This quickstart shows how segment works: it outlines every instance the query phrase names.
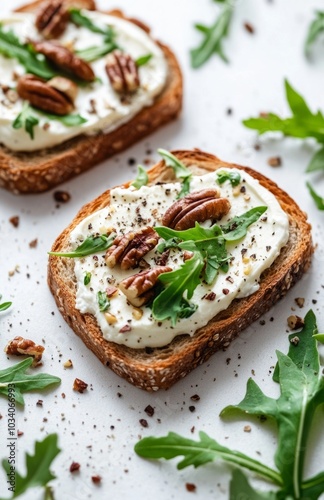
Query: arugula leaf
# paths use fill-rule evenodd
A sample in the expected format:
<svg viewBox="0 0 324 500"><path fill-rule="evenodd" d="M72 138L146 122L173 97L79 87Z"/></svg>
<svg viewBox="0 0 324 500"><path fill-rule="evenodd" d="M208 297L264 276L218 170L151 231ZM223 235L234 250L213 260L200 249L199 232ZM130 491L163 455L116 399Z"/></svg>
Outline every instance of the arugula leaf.
<svg viewBox="0 0 324 500"><path fill-rule="evenodd" d="M259 219L268 208L265 206L259 206L251 209L240 216L236 216L230 220L227 224L221 226L222 232L223 230L225 240L229 242L234 242L239 240L245 236L247 231L248 227Z"/></svg>
<svg viewBox="0 0 324 500"><path fill-rule="evenodd" d="M58 447L58 438L57 434L50 434L43 439L43 441L35 441L35 450L33 456L27 453L25 454L26 464L26 475L22 476L19 472L15 471L15 490L11 498L16 498L25 492L30 488L38 486L46 487L48 483L56 477L50 470L52 463L55 458L61 451ZM10 472L10 466L7 459L3 459L2 464L4 469L7 474Z"/></svg>
<svg viewBox="0 0 324 500"><path fill-rule="evenodd" d="M316 205L319 210L324 210L324 198L317 194L310 183L308 181L306 184L311 195Z"/></svg>
<svg viewBox="0 0 324 500"><path fill-rule="evenodd" d="M87 122L87 119L84 118L79 114L55 115L32 107L30 108L33 109L39 113L40 114L45 116L50 120L59 121L68 127L78 126L83 124Z"/></svg>
<svg viewBox="0 0 324 500"><path fill-rule="evenodd" d="M49 255L71 258L78 258L105 251L111 246L116 236L116 233L111 233L109 236L105 235L95 236L91 236L84 240L74 251L70 252L48 252Z"/></svg>
<svg viewBox="0 0 324 500"><path fill-rule="evenodd" d="M239 495L250 500L279 500L298 499L317 500L324 491L324 471L309 479L303 480L305 454L307 450L307 441L317 408L324 403L324 373L320 363L316 337L318 336L315 315L311 309L305 316L303 329L298 333L294 332L289 336L290 346L287 356L277 351L278 362L272 379L280 385L280 395L277 400L266 396L252 379L248 381L246 394L243 400L237 406L228 406L221 412L221 416L227 416L239 412L245 415L267 416L276 422L278 430L278 445L275 457L276 471L242 453L225 448L204 433L199 433L200 441L194 441L172 433L160 438L148 437L141 440L135 445L135 452L142 457L155 459L160 458L170 459L180 456L184 457L178 465L179 469L192 465L197 467L220 458L225 461L250 470L279 487L279 492L259 493L252 488L243 474L237 471L234 472L230 488L230 500L237 500ZM299 340L298 344L291 341L297 336Z"/></svg>
<svg viewBox="0 0 324 500"><path fill-rule="evenodd" d="M220 170L221 171L217 171L217 181L219 185L223 184L226 180L230 181L231 185L234 187L238 185L241 181L241 176L239 172L234 171L230 171L228 172Z"/></svg>
<svg viewBox="0 0 324 500"><path fill-rule="evenodd" d="M322 334L317 333L319 334L314 334L313 337L319 342L324 344L324 336L323 332Z"/></svg>
<svg viewBox="0 0 324 500"><path fill-rule="evenodd" d="M161 274L158 279L164 286L162 292L153 300L152 311L153 317L158 321L170 319L173 327L184 312L188 318L188 307L190 306L192 313L196 310L186 301L191 299L195 289L200 283L200 274L204 265L204 262L199 253L195 253L192 258L184 262L180 268L173 271ZM187 296L184 298L185 291Z"/></svg>
<svg viewBox="0 0 324 500"><path fill-rule="evenodd" d="M84 27L95 33L103 34L106 38L114 39L115 35L113 28L110 26L101 27L97 25L87 16L80 9L74 8L69 8L70 17L71 21L78 26Z"/></svg>
<svg viewBox="0 0 324 500"><path fill-rule="evenodd" d="M5 302L0 304L0 312L2 312L6 310L10 307L11 307L12 303L13 302ZM2 298L2 295L0 295L0 302Z"/></svg>
<svg viewBox="0 0 324 500"><path fill-rule="evenodd" d="M182 188L177 198L180 198L184 196L189 193L190 189L190 182L192 175L189 169L175 156L171 153L163 149L158 149L158 152L163 159L166 165L167 166L172 168L177 178L183 179L183 183Z"/></svg>
<svg viewBox="0 0 324 500"><path fill-rule="evenodd" d="M148 181L148 175L144 167L140 165L138 165L138 170L136 179L131 184L131 186L133 186L137 189L145 185L147 185Z"/></svg>
<svg viewBox="0 0 324 500"><path fill-rule="evenodd" d="M33 358L29 357L23 361L3 370L0 370L0 394L4 395L8 398L8 384L15 384L15 399L17 403L24 405L24 399L22 393L27 391L44 389L50 385L60 383L62 379L45 373L39 373L36 375L30 375L26 374L26 370L30 367L33 362Z"/></svg>
<svg viewBox="0 0 324 500"><path fill-rule="evenodd" d="M323 148L316 152L308 166L306 170L306 172L312 172L320 170L324 170L324 146Z"/></svg>
<svg viewBox="0 0 324 500"><path fill-rule="evenodd" d="M102 312L106 312L110 305L110 301L107 296L106 292L98 291L97 295L97 299L100 311Z"/></svg>
<svg viewBox="0 0 324 500"><path fill-rule="evenodd" d="M12 124L13 129L17 129L24 128L30 136L33 141L34 137L34 127L39 124L38 118L33 115L32 110L27 100L23 105L22 111L18 115Z"/></svg>
<svg viewBox="0 0 324 500"><path fill-rule="evenodd" d="M152 59L153 55L154 54L149 53L148 54L141 56L135 60L135 63L137 67L139 67L145 65Z"/></svg>
<svg viewBox="0 0 324 500"><path fill-rule="evenodd" d="M18 37L11 31L7 31L3 29L3 26L0 22L0 54L6 57L16 59L25 67L26 71L47 80L59 74L52 69L44 57L36 52L30 44L25 44L21 43Z"/></svg>
<svg viewBox="0 0 324 500"><path fill-rule="evenodd" d="M315 13L316 17L315 18L310 25L308 31L304 47L306 57L310 56L311 49L314 43L321 34L324 33L324 12L322 11L316 11Z"/></svg>
<svg viewBox="0 0 324 500"><path fill-rule="evenodd" d="M85 48L86 49L77 50L76 53L80 58L87 62L92 62L102 57L111 52L117 48L117 46L113 41L107 40L99 46L93 46Z"/></svg>
<svg viewBox="0 0 324 500"><path fill-rule="evenodd" d="M90 283L92 275L91 272L86 272L84 278L84 285L86 286Z"/></svg>
<svg viewBox="0 0 324 500"><path fill-rule="evenodd" d="M234 7L234 3L228 0L224 0L222 3L224 4L223 8L219 16L211 27L207 27L200 24L195 25L196 29L205 35L202 43L197 48L190 50L191 58L191 64L193 68L198 68L201 66L215 53L219 55L223 61L228 62L228 61L223 51L222 44L223 39L228 35L230 23L231 23Z"/></svg>

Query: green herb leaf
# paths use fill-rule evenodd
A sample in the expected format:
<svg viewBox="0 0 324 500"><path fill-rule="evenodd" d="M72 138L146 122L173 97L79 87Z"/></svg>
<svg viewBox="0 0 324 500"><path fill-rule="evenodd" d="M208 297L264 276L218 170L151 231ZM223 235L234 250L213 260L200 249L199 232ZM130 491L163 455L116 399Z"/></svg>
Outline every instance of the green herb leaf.
<svg viewBox="0 0 324 500"><path fill-rule="evenodd" d="M24 66L27 72L48 80L59 74L51 68L44 57L43 55L37 54L31 45L21 43L17 36L11 31L5 31L2 24L0 24L0 54L6 57L16 59Z"/></svg>
<svg viewBox="0 0 324 500"><path fill-rule="evenodd" d="M72 252L48 252L49 255L57 256L61 257L74 258L84 257L93 254L105 251L111 246L116 236L116 233L111 233L108 237L107 235L93 236L89 237Z"/></svg>
<svg viewBox="0 0 324 500"><path fill-rule="evenodd" d="M317 194L310 183L308 181L306 184L311 195L316 205L319 210L324 210L324 198Z"/></svg>
<svg viewBox="0 0 324 500"><path fill-rule="evenodd" d="M246 234L248 227L259 219L268 208L265 206L258 206L260 207L255 207L241 215L233 218L226 224L221 226L226 241L231 242L237 241L244 237Z"/></svg>
<svg viewBox="0 0 324 500"><path fill-rule="evenodd" d="M34 138L34 127L39 124L38 118L34 116L32 109L27 101L25 101L21 112L16 118L12 124L13 129L17 129L24 128L30 136L33 141Z"/></svg>
<svg viewBox="0 0 324 500"><path fill-rule="evenodd" d="M54 459L61 451L57 444L58 438L57 434L50 434L41 441L36 441L34 455L25 454L26 466L26 475L22 476L19 472L15 471L15 491L11 498L16 498L25 492L29 489L37 486L46 487L47 483L56 478L50 470L50 467ZM8 474L10 470L10 466L8 460L4 459L2 463L4 470Z"/></svg>
<svg viewBox="0 0 324 500"><path fill-rule="evenodd" d="M87 62L92 62L103 57L117 48L117 45L112 41L107 41L103 42L100 46L95 46L87 47L87 48L76 51L76 54L82 59Z"/></svg>
<svg viewBox="0 0 324 500"><path fill-rule="evenodd" d="M131 186L135 187L137 189L145 185L147 185L148 181L148 175L144 167L140 165L138 165L138 169L137 176L134 182L132 182Z"/></svg>
<svg viewBox="0 0 324 500"><path fill-rule="evenodd" d="M184 196L189 193L190 189L190 182L192 174L188 168L175 156L171 153L163 149L158 149L158 152L163 159L166 165L167 166L172 168L177 178L183 179L183 183L182 188L177 198L180 198Z"/></svg>
<svg viewBox="0 0 324 500"><path fill-rule="evenodd" d="M78 26L82 26L95 33L103 34L106 38L114 39L115 33L112 27L107 25L103 27L97 25L87 16L79 9L75 8L70 8L69 10L70 14L70 18L72 22Z"/></svg>
<svg viewBox="0 0 324 500"><path fill-rule="evenodd" d="M11 308L12 302L5 302L0 304L0 312L7 310L10 306ZM2 295L0 295L0 302L2 298Z"/></svg>
<svg viewBox="0 0 324 500"><path fill-rule="evenodd" d="M153 55L154 54L149 53L140 57L135 60L135 63L137 66L138 67L145 65L152 59Z"/></svg>
<svg viewBox="0 0 324 500"><path fill-rule="evenodd" d="M313 336L318 342L323 343L324 343L324 335L323 333L321 334L314 334Z"/></svg>
<svg viewBox="0 0 324 500"><path fill-rule="evenodd" d="M30 108L38 112L40 114L45 116L50 120L59 121L68 127L78 126L83 124L87 122L87 119L83 118L80 114L57 115L33 108Z"/></svg>
<svg viewBox="0 0 324 500"><path fill-rule="evenodd" d="M314 43L321 34L324 33L324 12L319 11L315 11L315 18L310 25L308 31L304 47L306 57L310 56L311 49Z"/></svg>
<svg viewBox="0 0 324 500"><path fill-rule="evenodd" d="M24 399L22 393L31 390L41 390L53 384L57 384L61 382L60 378L44 373L39 373L35 375L30 375L26 374L26 370L30 367L33 361L33 358L30 357L10 367L0 371L0 394L4 395L8 397L8 384L14 384L15 388L14 395L15 401L24 406Z"/></svg>
<svg viewBox="0 0 324 500"><path fill-rule="evenodd" d="M84 278L84 285L86 286L90 283L92 275L91 272L86 272Z"/></svg>
<svg viewBox="0 0 324 500"><path fill-rule="evenodd" d="M152 313L154 318L158 321L162 321L167 319L171 320L173 327L179 318L181 318L183 313L188 314L188 308L190 306L192 313L196 310L188 303L187 299L190 300L196 287L200 284L200 276L204 263L200 255L197 252L192 258L186 261L180 268L170 272L159 275L159 281L164 287L161 293L153 300ZM186 297L183 296L186 292Z"/></svg>
<svg viewBox="0 0 324 500"><path fill-rule="evenodd" d="M256 491L249 483L244 473L240 470L234 470L232 476L230 484L230 495L229 500L237 500L241 499L252 500L277 500L277 495L273 492L264 492Z"/></svg>
<svg viewBox="0 0 324 500"><path fill-rule="evenodd" d="M219 185L223 184L227 179L231 183L233 187L237 186L241 181L241 176L239 172L235 171L229 171L229 172L220 170L222 171L217 171L217 181Z"/></svg>
<svg viewBox="0 0 324 500"><path fill-rule="evenodd" d="M97 299L100 311L103 312L107 311L110 305L110 300L109 300L106 292L104 292L98 291L97 295Z"/></svg>
<svg viewBox="0 0 324 500"><path fill-rule="evenodd" d="M307 168L306 172L312 172L322 170L324 170L324 147L317 151L311 160Z"/></svg>
<svg viewBox="0 0 324 500"><path fill-rule="evenodd" d="M223 1L224 6L219 16L211 27L206 27L200 24L196 25L196 27L200 32L204 34L204 38L201 44L196 48L191 50L191 64L193 68L198 68L204 64L214 53L218 54L226 63L228 61L223 51L222 44L223 40L228 34L234 7L234 2Z"/></svg>

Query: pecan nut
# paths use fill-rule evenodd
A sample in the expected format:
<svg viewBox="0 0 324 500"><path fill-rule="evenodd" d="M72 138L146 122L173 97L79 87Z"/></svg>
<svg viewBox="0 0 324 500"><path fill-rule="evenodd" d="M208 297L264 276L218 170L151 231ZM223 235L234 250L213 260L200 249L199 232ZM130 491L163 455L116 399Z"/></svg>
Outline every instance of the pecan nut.
<svg viewBox="0 0 324 500"><path fill-rule="evenodd" d="M37 13L35 23L36 27L41 34L46 38L58 38L62 35L66 28L69 18L69 13L64 4L64 0L50 0L50 1L42 3L41 7Z"/></svg>
<svg viewBox="0 0 324 500"><path fill-rule="evenodd" d="M124 53L119 50L115 50L109 54L106 59L106 71L112 86L116 92L123 94L135 92L139 88L140 84L138 69L136 64L130 55Z"/></svg>
<svg viewBox="0 0 324 500"><path fill-rule="evenodd" d="M112 268L119 262L121 269L126 270L138 266L142 258L158 244L159 237L152 227L145 227L137 231L133 231L129 232L124 235L115 238L113 245L107 250L105 258L108 267Z"/></svg>
<svg viewBox="0 0 324 500"><path fill-rule="evenodd" d="M30 356L34 358L32 366L37 366L41 360L43 352L45 349L43 346L35 344L36 343L29 339L25 339L20 336L16 336L15 338L8 342L4 350L6 354L11 355L15 355L19 356L22 355L26 355Z"/></svg>
<svg viewBox="0 0 324 500"><path fill-rule="evenodd" d="M33 46L37 52L42 54L60 68L72 74L78 78L85 81L91 82L95 79L95 75L90 65L85 61L77 56L66 47L57 42L42 41L40 42L33 42Z"/></svg>
<svg viewBox="0 0 324 500"><path fill-rule="evenodd" d="M26 74L19 78L17 86L17 92L21 98L29 101L34 106L39 109L59 115L65 115L71 112L74 107L69 97L62 92L56 89L42 79L30 74Z"/></svg>
<svg viewBox="0 0 324 500"><path fill-rule="evenodd" d="M176 230L183 230L191 228L195 226L195 222L203 222L209 219L215 220L219 220L229 212L231 204L226 198L219 198L219 194L217 190L213 189L204 189L189 194L171 205L162 218L163 225Z"/></svg>
<svg viewBox="0 0 324 500"><path fill-rule="evenodd" d="M157 267L138 273L123 280L119 284L119 288L126 297L130 303L136 307L141 307L154 297L154 288L157 283L158 278L161 274L172 271L172 268L168 266L157 266Z"/></svg>

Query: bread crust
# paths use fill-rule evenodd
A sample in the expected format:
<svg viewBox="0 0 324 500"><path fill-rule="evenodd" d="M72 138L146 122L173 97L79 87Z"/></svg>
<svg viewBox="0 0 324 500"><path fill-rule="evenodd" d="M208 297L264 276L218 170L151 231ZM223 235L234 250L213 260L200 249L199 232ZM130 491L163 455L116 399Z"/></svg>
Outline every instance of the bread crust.
<svg viewBox="0 0 324 500"><path fill-rule="evenodd" d="M212 155L198 150L193 151L172 151L185 165L190 166L195 174L200 175L224 167L241 169L255 178L266 188L274 194L285 212L289 215L289 240L272 266L262 274L259 290L248 297L234 300L230 306L209 321L207 325L196 331L193 337L182 335L175 338L169 345L159 348L133 349L107 341L103 338L94 316L80 313L75 307L75 293L76 287L73 269L73 259L49 257L48 282L58 307L64 318L74 331L105 365L137 387L150 391L155 391L162 388L167 389L205 361L218 350L228 347L231 341L237 337L239 333L272 307L301 277L309 267L314 249L311 234L311 227L307 220L307 216L290 197L271 180L250 168L224 162ZM70 224L55 241L52 251L63 251L69 248L69 235L73 228L86 216L109 205L110 191L108 190L82 208ZM174 172L161 161L148 171L150 184L174 181Z"/></svg>
<svg viewBox="0 0 324 500"><path fill-rule="evenodd" d="M181 69L175 55L170 48L160 42L156 42L163 51L167 61L169 71L165 86L161 93L156 97L152 105L144 108L129 121L112 132L99 134L95 136L80 135L52 148L31 152L18 152L12 151L0 144L0 186L16 194L39 193L50 189L78 175L104 160L124 150L153 132L160 127L178 117L182 107L183 86ZM128 18L119 10L112 10L107 13L133 22L148 33L150 29L139 20ZM36 1L16 10L20 12L34 12L42 1ZM70 0L70 4L87 5L91 9L95 7L93 0Z"/></svg>

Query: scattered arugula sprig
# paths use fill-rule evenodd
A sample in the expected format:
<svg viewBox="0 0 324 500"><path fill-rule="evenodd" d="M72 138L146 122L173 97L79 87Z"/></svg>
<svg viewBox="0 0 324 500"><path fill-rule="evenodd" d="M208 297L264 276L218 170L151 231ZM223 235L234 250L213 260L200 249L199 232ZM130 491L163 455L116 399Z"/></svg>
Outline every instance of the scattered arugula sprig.
<svg viewBox="0 0 324 500"><path fill-rule="evenodd" d="M182 179L182 188L180 192L177 197L178 199L187 195L190 191L190 183L192 174L188 168L175 156L170 152L166 150L162 149L158 149L158 152L163 159L166 165L167 166L172 168L177 178Z"/></svg>
<svg viewBox="0 0 324 500"><path fill-rule="evenodd" d="M36 390L41 390L53 384L58 384L62 381L60 378L44 373L39 373L35 375L29 375L25 372L33 363L33 357L28 357L23 361L3 370L0 370L0 393L8 398L8 384L15 384L15 399L17 403L24 405L24 399L22 393L27 391Z"/></svg>
<svg viewBox="0 0 324 500"><path fill-rule="evenodd" d="M163 226L155 227L155 231L166 241L159 244L158 250L162 252L167 248L173 247L192 252L193 256L182 264L179 269L159 275L159 282L164 286L154 300L152 307L153 317L158 321L170 319L173 327L179 318L188 317L196 311L196 306L188 302L192 297L195 290L203 279L209 285L215 280L220 270L224 272L228 271L229 256L226 247L226 241L231 243L241 239L246 235L248 227L259 219L268 207L256 207L241 215L234 218L225 225L221 226L215 225L206 229L196 222L195 227L182 231L174 230Z"/></svg>
<svg viewBox="0 0 324 500"><path fill-rule="evenodd" d="M61 451L58 447L58 438L57 434L50 434L43 439L43 441L37 441L36 440L34 454L32 455L25 453L26 469L26 475L22 476L18 471L15 471L15 490L10 499L16 498L26 492L30 488L36 487L38 486L46 488L48 487L48 483L56 477L50 470L52 463L55 458ZM8 459L2 459L2 465L7 475L10 471L10 464L8 463Z"/></svg>
<svg viewBox="0 0 324 500"><path fill-rule="evenodd" d="M79 258L107 250L112 244L116 236L115 232L109 235L91 236L85 239L74 251L70 252L48 252L49 255L62 257L73 258Z"/></svg>
<svg viewBox="0 0 324 500"><path fill-rule="evenodd" d="M324 118L323 114L320 110L313 114L302 96L285 80L286 98L292 113L292 117L288 118L281 118L277 115L273 113L268 113L257 118L250 118L243 121L243 123L246 127L257 131L261 135L269 131L276 132L282 132L285 137L293 137L303 139L310 137L314 138L322 146L320 150L315 153L308 166L305 172L324 171ZM314 192L310 191L316 203L317 204L316 196ZM309 188L312 186L308 183Z"/></svg>
<svg viewBox="0 0 324 500"><path fill-rule="evenodd" d="M0 303L0 312L2 312L6 310L11 307L12 303L13 302L2 302L4 303ZM2 298L2 297L1 293L0 296L0 302Z"/></svg>
<svg viewBox="0 0 324 500"><path fill-rule="evenodd" d="M138 170L136 178L131 184L131 186L135 187L137 189L145 185L147 185L148 181L148 175L144 167L140 165L137 166Z"/></svg>
<svg viewBox="0 0 324 500"><path fill-rule="evenodd" d="M306 183L306 184L308 188L309 192L313 199L316 205L319 210L324 210L324 198L317 194L317 193L309 182Z"/></svg>
<svg viewBox="0 0 324 500"><path fill-rule="evenodd" d="M315 18L310 24L304 46L305 54L308 58L310 55L312 46L321 34L324 33L324 12L322 11L316 11L315 14Z"/></svg>
<svg viewBox="0 0 324 500"><path fill-rule="evenodd" d="M222 42L228 35L234 9L234 4L233 0L213 0L223 4L222 11L212 26L209 27L201 24L196 24L195 28L203 34L204 38L202 42L198 47L193 49L190 51L191 59L191 64L193 68L198 68L204 64L213 54L219 55L223 61L228 62L228 60L223 51Z"/></svg>
<svg viewBox="0 0 324 500"><path fill-rule="evenodd" d="M102 312L103 312L107 311L110 306L110 301L108 297L106 292L98 291L97 296L97 301L99 306L99 310Z"/></svg>
<svg viewBox="0 0 324 500"><path fill-rule="evenodd" d="M317 500L324 491L324 471L309 479L304 479L304 462L307 449L307 442L317 408L324 403L324 378L317 345L317 328L315 314L310 310L306 315L303 329L298 333L294 332L289 336L290 344L288 355L277 351L278 362L272 379L280 385L280 395L277 400L266 396L252 379L248 381L246 395L239 405L226 407L221 413L222 417L234 414L265 416L276 422L278 431L278 445L275 457L275 470L244 454L224 447L203 432L200 433L198 442L172 433L160 438L148 437L141 440L135 445L135 452L141 457L157 459L161 458L170 459L180 456L184 457L178 465L178 470L191 465L198 467L213 461L220 459L256 473L262 478L277 486L277 491L261 493L251 486L242 471L234 471L231 483L230 498L234 499L238 493L245 493L249 499L281 500L290 498L299 499ZM298 337L297 345L294 337Z"/></svg>

